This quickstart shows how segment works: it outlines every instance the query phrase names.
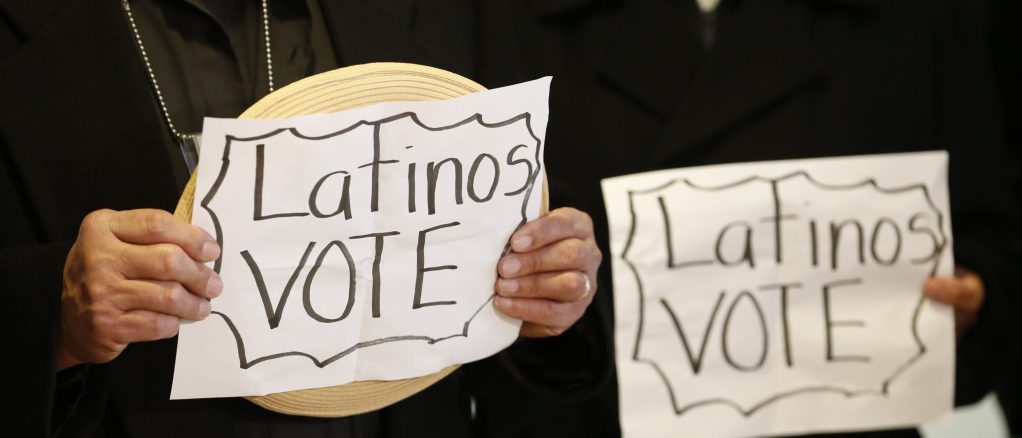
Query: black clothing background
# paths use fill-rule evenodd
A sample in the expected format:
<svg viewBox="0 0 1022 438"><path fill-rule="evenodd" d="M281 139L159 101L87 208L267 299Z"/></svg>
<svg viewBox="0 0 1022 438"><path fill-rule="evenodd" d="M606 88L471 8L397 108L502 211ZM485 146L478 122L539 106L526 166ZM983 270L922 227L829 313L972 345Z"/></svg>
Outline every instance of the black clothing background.
<svg viewBox="0 0 1022 438"><path fill-rule="evenodd" d="M419 394L380 411L344 419L321 419L278 415L239 399L168 400L177 339L131 345L111 364L76 367L56 375L54 359L62 267L82 217L96 209L174 208L184 179L181 154L162 117L121 4L107 0L1 0L0 9L0 204L5 207L0 225L0 290L13 312L0 325L9 379L3 398L9 409L0 436L51 436L55 424L62 436L160 437L203 436L465 437L490 433L471 417L471 402L488 413L516 412L513 393L545 412L588 396L609 380L609 358L597 353L606 325L590 313L560 338L520 341L498 355L466 366ZM309 0L309 55L279 47L306 38L300 5L272 6L273 24L295 19L289 32L274 35L274 67L282 69L278 87L301 76L303 69L328 69L317 46L314 10L319 10L338 66L380 61L412 62L445 69L493 85L475 69L482 55L490 53L475 16L488 16L485 32L510 35L510 22L491 12L488 4L467 0L432 2L409 0ZM182 57L185 62L220 72L196 83L157 56L156 76L167 83L171 117L186 128L197 124L186 106L196 105L196 112L227 113L264 93L265 71L251 56L259 47L229 38L233 28L251 34L253 13L238 14L241 24L217 35L214 23L197 21L153 38L153 21L178 19L194 5L224 6L215 2L149 0L135 9L148 50L192 51L215 46L221 52ZM536 427L532 416L517 416L499 432L520 436L519 429ZM243 78L218 93L196 93L194 87L213 87L218 80L232 81L233 73ZM230 44L239 66L236 72L225 57ZM193 39L212 29L210 45Z"/></svg>
<svg viewBox="0 0 1022 438"><path fill-rule="evenodd" d="M268 92L268 83L264 36L258 2L242 0L133 0L132 8L138 28L175 125L180 132L201 132L203 117L235 117ZM338 63L317 1L268 1L275 87L279 88L304 77L337 68Z"/></svg>
<svg viewBox="0 0 1022 438"><path fill-rule="evenodd" d="M980 3L949 0L724 0L710 21L702 20L691 0L560 0L515 3L515 38L507 38L508 51L525 60L517 72L495 64L483 65L507 84L523 78L553 75L547 156L548 171L563 184L552 199L553 204L574 205L592 214L605 257L595 304L608 320L613 316L608 239L599 180L607 177L657 169L735 162L947 149L950 154L950 192L956 265L976 270L985 281L987 297L977 323L959 343L956 371L956 403L976 402L1008 373L1007 353L1016 347L1019 335L1015 321L1018 236L1013 227L1017 214L1008 186L1012 170L1005 154L991 78ZM598 400L547 415L549 424L562 423L564 436L616 437L620 434L615 383ZM880 436L916 436L915 430L874 432ZM707 50L706 29L717 29Z"/></svg>
<svg viewBox="0 0 1022 438"><path fill-rule="evenodd" d="M990 21L990 34L994 68L1004 120L1005 134L1009 149L1013 153L1016 176L1022 173L1022 78L1022 23L1022 2L1008 0L993 0L989 11ZM1014 352L1014 370L998 389L998 393L1012 436L1022 436L1022 347ZM1015 186L1014 199L1016 203L1022 205L1022 178L1019 178ZM1022 260L1016 260L1015 265L1016 269L1022 269ZM1022 314L1022 306L1016 309L1016 315Z"/></svg>

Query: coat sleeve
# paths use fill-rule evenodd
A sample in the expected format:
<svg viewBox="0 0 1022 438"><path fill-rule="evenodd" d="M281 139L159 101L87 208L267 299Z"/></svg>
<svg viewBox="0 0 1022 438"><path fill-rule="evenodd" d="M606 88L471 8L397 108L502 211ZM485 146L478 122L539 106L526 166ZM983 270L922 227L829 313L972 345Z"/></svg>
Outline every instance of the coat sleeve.
<svg viewBox="0 0 1022 438"><path fill-rule="evenodd" d="M44 243L29 201L24 195L17 169L12 166L0 131L0 203L3 207L0 218L0 291L3 295L6 315L2 320L3 347L9 385L3 391L7 407L14 407L0 428L2 436L45 437L52 436L69 424L86 392L85 384L93 373L83 367L76 367L61 373L56 373L55 352L59 321L63 266L72 242Z"/></svg>

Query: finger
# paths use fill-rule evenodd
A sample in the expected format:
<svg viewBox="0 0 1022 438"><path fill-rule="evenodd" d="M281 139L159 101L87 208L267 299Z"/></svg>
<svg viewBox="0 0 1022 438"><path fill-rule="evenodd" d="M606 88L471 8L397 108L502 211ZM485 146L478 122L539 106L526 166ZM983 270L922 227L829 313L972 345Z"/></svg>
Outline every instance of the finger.
<svg viewBox="0 0 1022 438"><path fill-rule="evenodd" d="M535 273L571 270L586 270L598 261L599 251L594 242L574 238L568 238L532 251L521 253L511 253L502 257L498 265L498 270L501 276L507 278L519 277Z"/></svg>
<svg viewBox="0 0 1022 438"><path fill-rule="evenodd" d="M111 232L119 239L125 242L142 245L149 245L166 243L175 245L181 248L194 260L206 262L214 260L219 256L220 250L214 238L201 229L175 217L166 211L153 209L144 209L110 213L108 224Z"/></svg>
<svg viewBox="0 0 1022 438"><path fill-rule="evenodd" d="M982 303L983 297L983 288L978 276L969 275L960 279L949 277L932 277L924 285L924 294L929 298L935 301L953 306L956 311L974 312L978 310Z"/></svg>
<svg viewBox="0 0 1022 438"><path fill-rule="evenodd" d="M590 296L593 291L592 284L585 273L580 271L560 271L562 272L534 274L510 279L497 279L496 291L502 296L520 298L543 298L556 301L567 302L577 301Z"/></svg>
<svg viewBox="0 0 1022 438"><path fill-rule="evenodd" d="M981 279L977 274L969 272L959 277L962 293L959 295L956 307L974 313L979 311L984 300L985 289Z"/></svg>
<svg viewBox="0 0 1022 438"><path fill-rule="evenodd" d="M156 340L169 338L177 335L180 325L179 318L166 314L144 310L134 310L121 315L118 320L119 332L122 337L121 342L126 343Z"/></svg>
<svg viewBox="0 0 1022 438"><path fill-rule="evenodd" d="M211 310L210 302L189 292L178 283L170 281L126 280L121 286L127 293L122 294L118 307L125 311L138 310L146 310L178 317L185 320L201 320L206 318Z"/></svg>
<svg viewBox="0 0 1022 438"><path fill-rule="evenodd" d="M218 274L207 266L190 258L180 247L170 244L158 244L145 246L133 245L126 245L123 250L124 262L123 274L129 279L140 280L154 280L171 281L179 283L193 294L206 298L214 298L222 292L223 284Z"/></svg>
<svg viewBox="0 0 1022 438"><path fill-rule="evenodd" d="M512 249L517 252L530 251L564 239L574 238L584 240L591 239L593 235L593 228L591 218L585 213L572 208L559 208L540 218L527 223L522 226L512 235L511 242Z"/></svg>
<svg viewBox="0 0 1022 438"><path fill-rule="evenodd" d="M493 300L497 309L508 316L522 320L523 322L536 324L553 328L561 331L565 330L580 318L586 307L585 303L580 301L572 302L560 302L551 300L532 298L509 298L497 296Z"/></svg>

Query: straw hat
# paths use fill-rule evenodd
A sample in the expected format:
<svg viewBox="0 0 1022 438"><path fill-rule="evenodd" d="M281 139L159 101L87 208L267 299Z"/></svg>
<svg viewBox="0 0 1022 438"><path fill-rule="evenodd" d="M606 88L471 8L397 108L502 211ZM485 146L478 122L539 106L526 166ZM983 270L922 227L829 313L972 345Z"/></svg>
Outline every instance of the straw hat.
<svg viewBox="0 0 1022 438"><path fill-rule="evenodd" d="M405 63L373 63L342 68L303 79L278 90L260 100L243 113L239 118L253 118L268 119L341 111L387 101L413 101L449 99L485 90L482 86L466 78L440 69ZM329 387L293 391L262 396L245 397L250 401L266 409L284 414L321 417L344 417L381 409L415 394L447 376L456 369L455 364L434 374L414 378L391 381L364 381ZM193 174L180 199L175 212L176 216L190 221L195 189L195 174Z"/></svg>

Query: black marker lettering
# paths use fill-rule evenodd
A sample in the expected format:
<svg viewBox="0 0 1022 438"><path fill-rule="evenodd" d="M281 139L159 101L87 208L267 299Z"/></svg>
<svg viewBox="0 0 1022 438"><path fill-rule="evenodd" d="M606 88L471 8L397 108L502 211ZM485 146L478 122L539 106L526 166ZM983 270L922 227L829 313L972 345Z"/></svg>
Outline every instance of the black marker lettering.
<svg viewBox="0 0 1022 438"><path fill-rule="evenodd" d="M453 164L454 168L455 187L454 190L455 200L458 205L463 204L462 193L462 166L460 161L455 158L450 158L442 160L438 163L430 162L427 165L427 193L428 215L435 214L435 201L436 187L439 173L443 165L449 162Z"/></svg>
<svg viewBox="0 0 1022 438"><path fill-rule="evenodd" d="M258 221L275 218L288 217L301 217L306 216L310 213L304 212L296 212L282 213L263 215L263 197L265 149L265 144L258 144L256 147L256 159L253 206L253 221Z"/></svg>
<svg viewBox="0 0 1022 438"><path fill-rule="evenodd" d="M769 340L765 318L761 307L753 295L748 291L741 291L732 302L725 316L723 324L723 331L721 339L722 345L722 349L725 361L734 368L738 370L747 372L756 370L762 367L766 359L769 348ZM744 297L752 304L760 323L761 335L761 352L758 361L753 365L742 365L733 360L730 351L728 340L729 338L728 334L734 310Z"/></svg>
<svg viewBox="0 0 1022 438"><path fill-rule="evenodd" d="M413 214L416 210L416 170L416 163L413 162L408 164L408 212Z"/></svg>
<svg viewBox="0 0 1022 438"><path fill-rule="evenodd" d="M380 137L381 124L377 122L374 126L373 141L374 139L373 161L359 166L359 168L372 167L371 202L371 211L374 212L378 211L379 186L380 168L380 164L387 164L398 163L400 160L380 160L380 150L381 146Z"/></svg>
<svg viewBox="0 0 1022 438"><path fill-rule="evenodd" d="M658 201L665 229L665 235L664 242L666 247L667 257L667 269L676 269L704 265L712 265L713 259L688 261L684 262L676 263L674 258L673 241L670 216L663 196L659 196Z"/></svg>
<svg viewBox="0 0 1022 438"><path fill-rule="evenodd" d="M872 232L870 248L873 259L879 264L885 266L890 266L896 263L900 255L902 244L902 237L900 229L892 219L883 216L875 225ZM878 244L881 226L887 223L894 233L894 247L891 255L886 259L880 256L878 248Z"/></svg>
<svg viewBox="0 0 1022 438"><path fill-rule="evenodd" d="M910 218L909 225L909 232L913 234L925 234L930 237L933 245L931 252L923 256L910 259L911 264L918 264L927 263L936 259L942 253L946 243L939 238L937 232L930 228L924 225L920 226L918 221L927 219L925 214L921 213L917 213Z"/></svg>
<svg viewBox="0 0 1022 438"><path fill-rule="evenodd" d="M838 356L834 354L832 328L839 326L849 326L864 327L864 322L856 320L833 321L831 315L830 298L831 288L861 284L861 279L847 279L829 282L823 285L822 293L823 303L823 311L825 320L826 342L826 358L828 362L868 362L871 360L866 356L852 355Z"/></svg>
<svg viewBox="0 0 1022 438"><path fill-rule="evenodd" d="M752 248L752 227L749 223L742 221L738 221L727 224L719 233L716 241L715 250L716 260L724 266L735 266L746 262L750 268L755 268L755 263ZM722 250L724 239L728 231L737 227L744 227L745 231L744 236L744 249L741 258L734 260L725 260Z"/></svg>
<svg viewBox="0 0 1022 438"><path fill-rule="evenodd" d="M770 217L761 219L765 223L774 222L775 254L775 262L779 265L783 262L782 235L782 221L798 218L796 215L782 215L781 207L781 203L778 186L778 181L771 181L774 215Z"/></svg>
<svg viewBox="0 0 1022 438"><path fill-rule="evenodd" d="M470 168L467 187L469 197L477 203L485 202L491 199L495 192L499 182L500 172L500 168L498 160L491 155L484 153L478 156L473 162ZM487 193L484 197L478 197L475 188L476 179L475 178L478 167L484 158L488 159L492 164L494 175Z"/></svg>
<svg viewBox="0 0 1022 438"><path fill-rule="evenodd" d="M810 234L811 256L811 262L813 267L817 267L819 258L819 241L818 237L817 224L815 220L809 220Z"/></svg>
<svg viewBox="0 0 1022 438"><path fill-rule="evenodd" d="M274 329L279 326L285 304L295 282L301 271L304 267L311 252L316 242L310 242L301 257L298 265L293 272L286 285L278 301L275 309L272 304L260 269L248 250L241 251L241 255L248 265L252 273L264 307L265 312L270 329Z"/></svg>
<svg viewBox="0 0 1022 438"><path fill-rule="evenodd" d="M313 215L318 218L326 218L334 216L343 212L345 219L351 219L350 194L350 184L351 176L345 171L337 171L326 174L317 181L312 190L309 197L309 208ZM330 213L324 213L318 208L317 201L320 190L327 179L332 176L338 174L344 174L340 198L338 202L337 209Z"/></svg>
<svg viewBox="0 0 1022 438"><path fill-rule="evenodd" d="M380 273L380 267L384 245L384 238L387 236L399 235L400 233L396 231L390 231L349 237L352 239L358 239L370 237L375 237L375 252L372 273L372 318L380 318L380 291L382 279Z"/></svg>
<svg viewBox="0 0 1022 438"><path fill-rule="evenodd" d="M692 349L679 320L665 299L661 299L660 302L668 314L679 337L690 364L694 375L698 375L701 369L702 363L712 328L720 307L726 294L722 291L719 295L715 305L710 315L699 349L698 353L693 353Z"/></svg>
<svg viewBox="0 0 1022 438"><path fill-rule="evenodd" d="M303 290L303 304L307 314L317 321L327 323L339 321L344 319L349 315L354 303L356 291L356 270L352 256L345 245L341 241L335 240L327 244L320 253L317 259L306 278ZM313 309L311 301L311 291L313 281L325 258L332 247L336 247L340 249L347 263L349 280L348 289L348 296L346 306L344 310L340 316L336 318L327 318L322 316Z"/></svg>
<svg viewBox="0 0 1022 438"><path fill-rule="evenodd" d="M513 165L523 164L527 166L527 171L525 180L521 187L511 192L504 193L505 196L514 196L522 193L529 188L530 183L532 179L533 169L533 163L527 159L513 159L515 152L521 148L527 148L529 147L523 144L519 144L509 151L506 157L506 161L509 166L515 166Z"/></svg>
<svg viewBox="0 0 1022 438"><path fill-rule="evenodd" d="M780 290L780 301L783 342L784 346L786 364L789 368L793 366L793 362L790 337L790 325L788 307L789 302L788 297L789 290L793 288L802 288L802 283L782 283L780 284L765 285L758 288L762 291L766 291L776 289Z"/></svg>
<svg viewBox="0 0 1022 438"><path fill-rule="evenodd" d="M456 304L456 301L444 301L422 302L422 286L424 273L439 270L450 270L457 269L457 265L448 265L425 267L424 253L425 249L426 234L430 232L449 227L458 226L460 222L451 222L436 226L420 231L418 235L417 250L417 263L415 289L414 294L413 309L418 309L424 307L438 305L451 305Z"/></svg>
<svg viewBox="0 0 1022 438"><path fill-rule="evenodd" d="M841 238L841 233L844 228L849 225L853 225L855 230L857 231L856 238L858 253L858 258L860 265L865 263L863 226L856 220L850 219L837 224L830 223L831 264L832 270L838 270L838 260Z"/></svg>

